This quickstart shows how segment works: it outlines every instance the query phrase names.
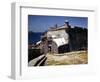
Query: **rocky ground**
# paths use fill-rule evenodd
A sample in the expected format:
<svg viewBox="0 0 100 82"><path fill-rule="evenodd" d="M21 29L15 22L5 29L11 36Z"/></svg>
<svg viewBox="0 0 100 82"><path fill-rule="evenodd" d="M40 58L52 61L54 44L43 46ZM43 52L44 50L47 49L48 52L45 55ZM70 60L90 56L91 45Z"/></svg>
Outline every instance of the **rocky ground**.
<svg viewBox="0 0 100 82"><path fill-rule="evenodd" d="M72 52L60 54L55 54L49 53L46 55L47 59L46 61L46 65L65 65L78 64L87 64L88 62L88 56L87 51L74 51L76 52Z"/></svg>

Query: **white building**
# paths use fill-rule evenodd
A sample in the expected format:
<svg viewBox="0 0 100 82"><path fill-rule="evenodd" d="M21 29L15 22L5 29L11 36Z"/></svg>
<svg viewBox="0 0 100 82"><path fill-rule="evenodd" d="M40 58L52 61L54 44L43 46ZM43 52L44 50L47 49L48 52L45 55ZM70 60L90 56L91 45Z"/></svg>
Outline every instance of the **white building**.
<svg viewBox="0 0 100 82"><path fill-rule="evenodd" d="M47 37L48 43L47 45L48 45L49 51L53 52L53 53L59 53L59 47L67 45L69 43L69 34L66 31L69 27L68 26L69 26L68 24L69 24L68 21L67 22L65 22L65 25L49 29L46 34ZM68 51L66 50L66 51ZM67 48L66 48L67 49Z"/></svg>

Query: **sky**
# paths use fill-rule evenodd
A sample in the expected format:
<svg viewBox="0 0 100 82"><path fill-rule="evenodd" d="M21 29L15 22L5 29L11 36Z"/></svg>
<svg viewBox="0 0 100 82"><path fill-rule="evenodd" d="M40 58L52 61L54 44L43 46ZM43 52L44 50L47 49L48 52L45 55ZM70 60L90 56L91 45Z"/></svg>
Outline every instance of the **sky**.
<svg viewBox="0 0 100 82"><path fill-rule="evenodd" d="M64 25L65 20L68 20L70 25L74 26L78 26L84 28L88 28L88 18L86 17L76 17L62 16L48 16L34 15L28 15L28 29L29 31L38 32L43 32L47 30L51 27L52 27L57 24L59 26Z"/></svg>

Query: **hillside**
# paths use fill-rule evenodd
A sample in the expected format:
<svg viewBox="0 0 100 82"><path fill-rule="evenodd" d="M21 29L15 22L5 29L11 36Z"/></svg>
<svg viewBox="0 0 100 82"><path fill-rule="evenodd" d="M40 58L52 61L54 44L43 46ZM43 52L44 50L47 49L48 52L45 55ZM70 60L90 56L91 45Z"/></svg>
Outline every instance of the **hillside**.
<svg viewBox="0 0 100 82"><path fill-rule="evenodd" d="M88 62L88 60L87 51L74 51L76 52L72 52L60 54L55 54L49 53L45 56L47 56L46 64L49 65L65 65L78 64L87 64Z"/></svg>

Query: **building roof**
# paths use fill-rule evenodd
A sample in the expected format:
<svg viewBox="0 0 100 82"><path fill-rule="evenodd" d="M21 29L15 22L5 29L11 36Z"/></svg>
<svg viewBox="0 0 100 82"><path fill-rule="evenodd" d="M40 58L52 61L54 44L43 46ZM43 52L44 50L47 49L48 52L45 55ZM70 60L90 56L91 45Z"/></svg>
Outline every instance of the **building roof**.
<svg viewBox="0 0 100 82"><path fill-rule="evenodd" d="M65 38L62 37L60 38L53 39L53 40L57 45L58 47L64 45L68 43L65 39Z"/></svg>
<svg viewBox="0 0 100 82"><path fill-rule="evenodd" d="M50 31L54 31L61 30L65 30L67 28L65 27L67 26L63 25L58 27L53 27L48 30Z"/></svg>

